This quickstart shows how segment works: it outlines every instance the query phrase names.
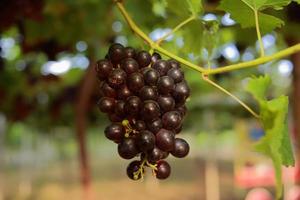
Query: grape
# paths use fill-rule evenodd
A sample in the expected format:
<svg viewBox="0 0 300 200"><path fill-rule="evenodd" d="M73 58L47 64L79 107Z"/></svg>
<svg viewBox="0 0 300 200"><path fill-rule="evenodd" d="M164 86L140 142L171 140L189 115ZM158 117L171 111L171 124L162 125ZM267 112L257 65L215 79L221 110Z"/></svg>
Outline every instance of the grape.
<svg viewBox="0 0 300 200"><path fill-rule="evenodd" d="M115 99L107 97L102 97L98 102L98 106L100 110L101 111L105 113L112 112L114 108L115 103Z"/></svg>
<svg viewBox="0 0 300 200"><path fill-rule="evenodd" d="M140 90L139 95L142 100L156 100L158 95L158 94L155 88L154 88L150 86L145 86ZM175 106L175 101L174 104Z"/></svg>
<svg viewBox="0 0 300 200"><path fill-rule="evenodd" d="M125 83L127 75L126 74L122 69L115 69L115 71L114 69L110 75L109 75L108 79L108 83L111 87L115 88L119 88L123 83Z"/></svg>
<svg viewBox="0 0 300 200"><path fill-rule="evenodd" d="M135 140L131 138L127 138L123 140L123 142L118 145L118 152L121 157L125 159L131 159L137 155L138 151L137 146L136 148Z"/></svg>
<svg viewBox="0 0 300 200"><path fill-rule="evenodd" d="M155 134L162 128L162 122L160 118L156 118L158 119L155 119L151 121L148 123L147 122L147 126L148 130L149 130Z"/></svg>
<svg viewBox="0 0 300 200"><path fill-rule="evenodd" d="M151 57L152 64L153 63L157 62L156 61L161 59L161 58L160 54L159 54L155 52L154 52Z"/></svg>
<svg viewBox="0 0 300 200"><path fill-rule="evenodd" d="M163 112L167 112L173 110L175 107L175 100L170 96L162 96L158 97L157 101L160 107Z"/></svg>
<svg viewBox="0 0 300 200"><path fill-rule="evenodd" d="M127 175L130 179L135 180L139 180L142 176L142 174L140 173L136 176L134 176L135 173L139 171L141 165L141 161L135 160L136 161L132 161L128 166L126 171L127 173ZM143 169L142 169L143 171L145 170Z"/></svg>
<svg viewBox="0 0 300 200"><path fill-rule="evenodd" d="M162 94L167 94L171 92L174 88L174 83L173 79L168 76L162 76L164 77L160 77L157 84L158 91Z"/></svg>
<svg viewBox="0 0 300 200"><path fill-rule="evenodd" d="M95 70L96 70L98 78L102 80L106 79L111 72L113 68L113 67L112 63L108 60L106 59L101 60L97 61Z"/></svg>
<svg viewBox="0 0 300 200"><path fill-rule="evenodd" d="M158 71L161 77L162 76L163 76L167 74L167 73L171 67L167 61L163 60L157 60L152 66L152 68Z"/></svg>
<svg viewBox="0 0 300 200"><path fill-rule="evenodd" d="M104 131L106 137L118 144L118 152L119 156L125 159L131 159L138 155L140 160L132 161L127 167L127 174L130 179L135 180L142 178L145 172L145 167L150 167L155 172L157 179L165 179L170 176L171 169L169 164L164 160L170 155L179 158L187 156L189 152L189 146L187 142L180 138L175 138L175 134L180 133L183 125L182 122L187 110L185 103L190 94L189 86L185 80L184 73L180 68L180 63L172 59L167 61L162 59L158 53L149 54L148 52L143 50L138 52L132 47L124 47L120 44L113 44L109 49L105 59L97 61L95 68L97 76L100 81L100 93L101 97L98 102L98 106L101 112L106 113L111 123Z"/></svg>
<svg viewBox="0 0 300 200"><path fill-rule="evenodd" d="M151 68L148 70L147 70L144 76L144 77L146 84L150 85L151 86L155 86L160 76L159 73L155 70Z"/></svg>
<svg viewBox="0 0 300 200"><path fill-rule="evenodd" d="M125 130L123 126L121 124L117 123L113 123L111 124L107 127L106 128L104 132L106 137L110 140L111 140L117 143L120 143L122 139L124 134L125 134Z"/></svg>
<svg viewBox="0 0 300 200"><path fill-rule="evenodd" d="M164 160L160 160L159 162L158 160L157 166L157 170L155 171L156 173L156 178L159 179L164 179L168 178L171 172L171 168L169 164L165 161Z"/></svg>
<svg viewBox="0 0 300 200"><path fill-rule="evenodd" d="M160 110L158 105L155 101L149 100L148 100L143 103L143 106L141 110L141 114L144 119L148 120L152 120L159 117L160 115Z"/></svg>
<svg viewBox="0 0 300 200"><path fill-rule="evenodd" d="M175 137L173 132L169 130L164 129L160 129L158 133L156 135L156 143L157 147L163 151L172 151L174 147L174 145Z"/></svg>
<svg viewBox="0 0 300 200"><path fill-rule="evenodd" d="M138 98L140 97L135 96L132 96L128 97L128 98L125 103L125 112L129 115L134 116L138 114L142 106L142 103L140 99Z"/></svg>
<svg viewBox="0 0 300 200"><path fill-rule="evenodd" d="M146 152L153 149L155 144L155 138L154 134L149 131L145 130L144 130L140 132L138 137L137 140L137 145L139 149L140 150L144 152Z"/></svg>
<svg viewBox="0 0 300 200"><path fill-rule="evenodd" d="M143 76L141 73L133 73L128 77L127 84L130 90L134 92L138 92L144 85L144 81Z"/></svg>
<svg viewBox="0 0 300 200"><path fill-rule="evenodd" d="M108 53L109 57L112 61L113 63L117 63L125 57L125 54L123 45L117 43L110 46L112 47L109 48L109 52Z"/></svg>
<svg viewBox="0 0 300 200"><path fill-rule="evenodd" d="M132 96L132 93L127 86L128 85L122 85L117 91L118 98L124 100L125 100L129 97Z"/></svg>
<svg viewBox="0 0 300 200"><path fill-rule="evenodd" d="M138 52L138 53L136 57L136 59L139 64L140 68L143 68L148 66L151 62L151 58L150 54L146 51L142 51Z"/></svg>
<svg viewBox="0 0 300 200"><path fill-rule="evenodd" d="M123 60L121 64L121 68L128 74L130 74L134 72L137 72L139 69L138 63L132 58L128 58L124 60Z"/></svg>
<svg viewBox="0 0 300 200"><path fill-rule="evenodd" d="M114 98L118 95L117 94L114 88L111 87L105 82L104 81L102 85L101 83L100 90L101 96Z"/></svg>
<svg viewBox="0 0 300 200"><path fill-rule="evenodd" d="M173 68L169 70L167 74L167 75L173 79L175 83L178 83L184 80L184 75L181 69L179 68Z"/></svg>
<svg viewBox="0 0 300 200"><path fill-rule="evenodd" d="M181 125L181 121L182 119L180 113L176 111L172 111L165 113L162 117L162 123L164 128L170 130L171 130L175 129Z"/></svg>
<svg viewBox="0 0 300 200"><path fill-rule="evenodd" d="M136 52L134 48L130 47L126 47L124 50L124 54L126 58L134 58L136 56Z"/></svg>
<svg viewBox="0 0 300 200"><path fill-rule="evenodd" d="M178 158L182 158L186 156L189 152L189 145L185 140L180 138L176 138L175 140L174 147L173 151L171 151L171 154L176 157Z"/></svg>

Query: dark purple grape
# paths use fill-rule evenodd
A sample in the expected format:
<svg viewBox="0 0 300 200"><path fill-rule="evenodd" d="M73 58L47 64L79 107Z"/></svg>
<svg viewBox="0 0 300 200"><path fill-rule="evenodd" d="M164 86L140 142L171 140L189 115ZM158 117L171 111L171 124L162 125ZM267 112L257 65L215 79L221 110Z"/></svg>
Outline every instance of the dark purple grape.
<svg viewBox="0 0 300 200"><path fill-rule="evenodd" d="M111 73L108 78L108 83L111 87L115 88L119 88L121 85L125 83L127 75L126 74L122 69L114 69Z"/></svg>
<svg viewBox="0 0 300 200"><path fill-rule="evenodd" d="M113 63L117 63L122 60L125 56L124 49L123 45L119 44L120 43L115 43L110 46L108 54L110 59L111 59Z"/></svg>
<svg viewBox="0 0 300 200"><path fill-rule="evenodd" d="M148 123L147 124L147 129L154 133L155 135L162 127L162 122L160 118L156 118L158 119L155 119L151 121Z"/></svg>
<svg viewBox="0 0 300 200"><path fill-rule="evenodd" d="M121 142L118 146L118 152L121 157L125 159L131 159L137 155L137 153L139 153L135 143L135 140L131 138L125 138L122 143Z"/></svg>
<svg viewBox="0 0 300 200"><path fill-rule="evenodd" d="M125 130L123 126L119 123L113 123L106 127L106 128L104 132L106 137L110 140L111 140L117 143L120 143L125 133Z"/></svg>
<svg viewBox="0 0 300 200"><path fill-rule="evenodd" d="M145 74L152 68L146 67L141 69L140 68L140 72L143 76L145 80Z"/></svg>
<svg viewBox="0 0 300 200"><path fill-rule="evenodd" d="M176 111L172 111L165 113L162 117L162 123L164 128L170 130L172 130L180 126L182 121L182 119L180 113Z"/></svg>
<svg viewBox="0 0 300 200"><path fill-rule="evenodd" d="M177 105L183 105L188 97L189 97L190 93L190 90L186 82L184 81L181 82L176 84L174 89L172 93L173 96Z"/></svg>
<svg viewBox="0 0 300 200"><path fill-rule="evenodd" d="M113 67L112 63L108 60L106 59L101 60L97 61L95 69L97 74L97 77L102 80L105 80L111 72L113 68Z"/></svg>
<svg viewBox="0 0 300 200"><path fill-rule="evenodd" d="M144 119L150 121L148 120L152 120L158 118L160 115L160 110L159 106L155 101L151 100L146 100L148 101L144 101L141 111L141 115Z"/></svg>
<svg viewBox="0 0 300 200"><path fill-rule="evenodd" d="M161 59L161 58L160 54L159 54L155 52L154 52L151 57L152 64L153 63L157 62L156 61Z"/></svg>
<svg viewBox="0 0 300 200"><path fill-rule="evenodd" d="M173 132L169 130L163 129L161 129L157 132L156 137L156 143L157 147L163 151L164 151L168 152L173 150L174 149L174 145L175 137Z"/></svg>
<svg viewBox="0 0 300 200"><path fill-rule="evenodd" d="M127 115L134 116L138 115L139 111L140 112L142 105L142 103L140 99L138 98L140 97L135 96L132 96L128 97L128 98L125 103L125 111Z"/></svg>
<svg viewBox="0 0 300 200"><path fill-rule="evenodd" d="M180 114L182 118L186 115L187 109L188 108L184 105L177 107L176 109Z"/></svg>
<svg viewBox="0 0 300 200"><path fill-rule="evenodd" d="M118 99L126 100L128 97L132 96L132 93L127 86L128 85L122 85L117 91Z"/></svg>
<svg viewBox="0 0 300 200"><path fill-rule="evenodd" d="M172 69L173 68L180 68L180 63L173 59L169 59L168 62Z"/></svg>
<svg viewBox="0 0 300 200"><path fill-rule="evenodd" d="M161 77L160 77L157 83L157 86L159 93L164 94L169 94L174 88L174 83L173 79L167 76L163 76Z"/></svg>
<svg viewBox="0 0 300 200"><path fill-rule="evenodd" d="M158 160L157 166L157 170L155 171L156 173L156 178L159 179L163 180L164 179L168 178L171 172L171 168L169 164L165 161L164 160L160 160L159 162Z"/></svg>
<svg viewBox="0 0 300 200"><path fill-rule="evenodd" d="M133 73L128 77L127 82L127 84L129 89L134 92L138 92L144 85L144 79L142 74L140 73Z"/></svg>
<svg viewBox="0 0 300 200"><path fill-rule="evenodd" d="M170 96L162 96L158 97L157 101L160 107L163 112L167 112L173 110L175 107L175 100Z"/></svg>
<svg viewBox="0 0 300 200"><path fill-rule="evenodd" d="M160 75L161 76L165 76L171 67L167 61L163 60L157 60L154 64L153 62L152 68L158 71Z"/></svg>
<svg viewBox="0 0 300 200"><path fill-rule="evenodd" d="M182 130L183 129L183 125L182 124L173 130L175 134L179 134Z"/></svg>
<svg viewBox="0 0 300 200"><path fill-rule="evenodd" d="M146 51L141 51L136 55L136 59L139 64L140 68L143 68L148 66L151 62L151 55Z"/></svg>
<svg viewBox="0 0 300 200"><path fill-rule="evenodd" d="M154 88L150 86L145 86L140 90L139 95L139 97L143 100L156 100L158 96L158 94L155 88Z"/></svg>
<svg viewBox="0 0 300 200"><path fill-rule="evenodd" d="M118 95L117 94L114 88L110 87L106 82L103 82L103 84L101 84L100 88L100 92L101 96L105 97L109 97L114 98Z"/></svg>
<svg viewBox="0 0 300 200"><path fill-rule="evenodd" d="M132 58L128 58L124 60L121 63L121 67L128 75L132 73L137 72L139 70L139 66L137 62Z"/></svg>
<svg viewBox="0 0 300 200"><path fill-rule="evenodd" d="M162 158L160 159L165 159L169 156L169 152L167 152L163 151Z"/></svg>
<svg viewBox="0 0 300 200"><path fill-rule="evenodd" d="M137 145L140 151L145 152L146 152L153 149L155 145L155 137L153 133L147 130L144 130L140 132L138 137L137 138Z"/></svg>
<svg viewBox="0 0 300 200"><path fill-rule="evenodd" d="M188 143L183 139L179 138L176 138L175 140L173 152L172 150L171 153L174 157L181 158L186 157L184 156L188 155L189 151L190 148Z"/></svg>
<svg viewBox="0 0 300 200"><path fill-rule="evenodd" d="M124 54L126 58L134 58L136 56L136 52L134 48L130 47L126 47L124 50Z"/></svg>
<svg viewBox="0 0 300 200"><path fill-rule="evenodd" d="M142 161L134 160L136 161L132 161L128 166L126 172L127 172L127 176L131 179L134 180L138 180L142 178L142 174L143 172L144 174L144 169L142 169L142 173L136 173L140 170L140 168L142 163L140 162Z"/></svg>
<svg viewBox="0 0 300 200"><path fill-rule="evenodd" d="M98 102L98 106L101 112L108 113L113 111L114 109L115 103L115 99L107 97L102 97Z"/></svg>
<svg viewBox="0 0 300 200"><path fill-rule="evenodd" d="M120 116L115 113L108 113L108 117L111 122L122 122L123 121L123 117Z"/></svg>
<svg viewBox="0 0 300 200"><path fill-rule="evenodd" d="M173 79L175 83L178 83L184 80L184 74L180 68L172 68L168 71L167 75Z"/></svg>
<svg viewBox="0 0 300 200"><path fill-rule="evenodd" d="M158 72L154 69L150 68L149 69L145 74L144 76L145 82L146 84L150 86L155 86L160 76Z"/></svg>
<svg viewBox="0 0 300 200"><path fill-rule="evenodd" d="M140 120L139 120L135 122L133 126L133 128L137 131L141 131L146 129L146 125L144 121Z"/></svg>
<svg viewBox="0 0 300 200"><path fill-rule="evenodd" d="M160 160L164 158L163 157L165 154L165 152L156 147L155 147L150 151L148 153L148 157L147 157L149 162L151 163L155 163Z"/></svg>
<svg viewBox="0 0 300 200"><path fill-rule="evenodd" d="M125 107L125 102L122 100L118 100L115 105L114 112L116 114L119 116L124 117L125 115L125 110L124 105Z"/></svg>

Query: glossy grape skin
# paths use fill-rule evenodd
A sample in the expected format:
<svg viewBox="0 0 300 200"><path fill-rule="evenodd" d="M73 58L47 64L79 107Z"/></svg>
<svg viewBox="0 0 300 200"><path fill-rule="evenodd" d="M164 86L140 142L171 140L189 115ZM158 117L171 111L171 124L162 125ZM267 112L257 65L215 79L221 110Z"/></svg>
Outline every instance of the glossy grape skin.
<svg viewBox="0 0 300 200"><path fill-rule="evenodd" d="M165 154L165 152L164 152L158 148L156 147L153 148L153 149L148 152L148 161L151 163L155 163L160 160L163 159L163 158Z"/></svg>
<svg viewBox="0 0 300 200"><path fill-rule="evenodd" d="M157 60L152 66L153 69L157 70L160 75L161 76L165 76L171 67L167 61L163 60Z"/></svg>
<svg viewBox="0 0 300 200"><path fill-rule="evenodd" d="M184 74L180 68L172 68L168 71L167 75L173 79L174 81L174 83L178 83L184 80Z"/></svg>
<svg viewBox="0 0 300 200"><path fill-rule="evenodd" d="M106 127L106 128L104 132L106 137L110 140L114 141L116 143L120 143L122 140L125 133L125 130L123 126L119 123L113 123Z"/></svg>
<svg viewBox="0 0 300 200"><path fill-rule="evenodd" d="M139 151L138 150L135 143L135 140L131 138L125 138L118 146L118 152L120 156L121 157L125 159L131 159L136 156Z"/></svg>
<svg viewBox="0 0 300 200"><path fill-rule="evenodd" d="M119 88L121 85L125 83L127 75L126 74L122 69L114 69L111 73L108 78L108 83L111 87L115 88Z"/></svg>
<svg viewBox="0 0 300 200"><path fill-rule="evenodd" d="M158 97L157 101L160 107L163 112L167 112L173 110L175 107L175 100L170 96L162 96Z"/></svg>
<svg viewBox="0 0 300 200"><path fill-rule="evenodd" d="M129 96L125 103L124 109L125 107L125 111L127 115L134 116L138 115L142 106L142 103L139 97L135 96Z"/></svg>
<svg viewBox="0 0 300 200"><path fill-rule="evenodd" d="M127 84L129 89L134 92L138 92L144 85L144 79L142 74L140 73L133 73L128 77L127 82Z"/></svg>
<svg viewBox="0 0 300 200"><path fill-rule="evenodd" d="M171 130L175 129L181 125L181 121L182 119L180 113L176 111L172 111L165 113L162 117L162 123L164 128L170 130Z"/></svg>
<svg viewBox="0 0 300 200"><path fill-rule="evenodd" d="M147 123L147 129L154 133L155 135L162 127L162 122L160 118L156 118L158 119L155 119Z"/></svg>
<svg viewBox="0 0 300 200"><path fill-rule="evenodd" d="M141 111L141 115L144 119L149 121L159 117L160 115L160 110L159 106L156 102L151 100L146 100L148 101L144 101Z"/></svg>
<svg viewBox="0 0 300 200"><path fill-rule="evenodd" d="M134 58L136 56L136 52L134 48L130 47L126 47L125 49L124 47L124 54L126 58Z"/></svg>
<svg viewBox="0 0 300 200"><path fill-rule="evenodd" d="M128 97L132 96L132 92L130 90L127 86L128 85L122 85L117 91L118 98L122 100L126 100Z"/></svg>
<svg viewBox="0 0 300 200"><path fill-rule="evenodd" d="M116 44L112 44L109 49L108 53L109 57L112 61L113 63L117 63L125 57L124 48L124 46L118 43L114 43Z"/></svg>
<svg viewBox="0 0 300 200"><path fill-rule="evenodd" d="M98 102L98 108L99 108L101 112L108 113L113 111L114 109L115 103L115 99L107 97L102 97Z"/></svg>
<svg viewBox="0 0 300 200"><path fill-rule="evenodd" d="M122 122L123 118L123 117L120 116L115 113L108 113L108 119L112 122Z"/></svg>
<svg viewBox="0 0 300 200"><path fill-rule="evenodd" d="M118 100L115 105L114 112L115 113L119 116L122 117L124 117L126 113L125 112L125 102L122 100Z"/></svg>
<svg viewBox="0 0 300 200"><path fill-rule="evenodd" d="M111 87L105 82L101 84L100 88L100 92L101 96L105 97L109 97L114 98L117 96L117 93L115 89Z"/></svg>
<svg viewBox="0 0 300 200"><path fill-rule="evenodd" d="M140 68L143 68L148 66L151 62L151 55L146 51L141 51L137 53L136 58L136 59L139 64Z"/></svg>
<svg viewBox="0 0 300 200"><path fill-rule="evenodd" d="M171 154L175 157L180 158L182 158L188 155L189 151L190 148L188 143L183 139L179 138L176 138L174 144L174 148L172 152L171 150Z"/></svg>
<svg viewBox="0 0 300 200"><path fill-rule="evenodd" d="M104 80L108 77L111 72L113 68L113 67L112 63L108 60L106 59L101 60L97 61L95 69L97 74L97 76L100 80Z"/></svg>
<svg viewBox="0 0 300 200"><path fill-rule="evenodd" d="M128 58L124 60L121 63L121 67L127 74L128 75L132 73L137 72L139 70L139 66L137 62L132 58Z"/></svg>
<svg viewBox="0 0 300 200"><path fill-rule="evenodd" d="M179 134L182 130L183 129L183 125L182 124L173 130L175 134Z"/></svg>
<svg viewBox="0 0 300 200"><path fill-rule="evenodd" d="M156 146L163 151L164 151L168 152L173 150L174 149L174 145L175 137L173 132L169 130L163 129L161 129L157 132L156 137Z"/></svg>
<svg viewBox="0 0 300 200"><path fill-rule="evenodd" d="M133 127L136 131L141 131L146 129L146 125L144 121L140 120L139 120L137 121L136 121Z"/></svg>
<svg viewBox="0 0 300 200"><path fill-rule="evenodd" d="M154 52L151 57L152 64L153 63L157 62L156 61L161 59L161 58L160 54L159 54L155 52Z"/></svg>
<svg viewBox="0 0 300 200"><path fill-rule="evenodd" d="M154 86L156 85L158 80L160 76L158 72L154 69L150 68L149 71L148 69L144 76L145 82L146 84L150 86Z"/></svg>
<svg viewBox="0 0 300 200"><path fill-rule="evenodd" d="M171 168L169 164L165 161L163 160L161 160L157 162L157 170L155 171L156 173L156 178L162 180L168 178L171 172Z"/></svg>
<svg viewBox="0 0 300 200"><path fill-rule="evenodd" d="M168 94L173 91L175 85L173 79L168 76L164 76L160 77L157 83L157 87L160 94Z"/></svg>
<svg viewBox="0 0 300 200"><path fill-rule="evenodd" d="M126 172L128 177L133 180L137 180L141 179L142 175L141 173L137 175L139 176L135 177L134 178L134 173L138 171L139 170L141 165L141 161L135 160L131 162L127 167ZM144 172L144 169L141 170Z"/></svg>
<svg viewBox="0 0 300 200"><path fill-rule="evenodd" d="M137 138L137 145L140 151L145 152L146 152L153 149L155 145L155 137L153 133L147 130L144 130L140 132L138 137Z"/></svg>
<svg viewBox="0 0 300 200"><path fill-rule="evenodd" d="M190 90L186 82L182 81L182 82L176 84L172 94L176 102L176 104L180 104L178 105L184 104L186 100L189 96L190 94Z"/></svg>
<svg viewBox="0 0 300 200"><path fill-rule="evenodd" d="M172 69L173 68L180 68L180 63L177 61L173 59L169 59L168 62Z"/></svg>
<svg viewBox="0 0 300 200"><path fill-rule="evenodd" d="M158 94L155 88L154 88L150 86L145 86L140 90L139 95L139 96L142 100L146 101L144 100L156 100L158 96Z"/></svg>
<svg viewBox="0 0 300 200"><path fill-rule="evenodd" d="M176 110L177 111L179 112L182 118L186 115L187 111L187 107L184 105L177 107Z"/></svg>

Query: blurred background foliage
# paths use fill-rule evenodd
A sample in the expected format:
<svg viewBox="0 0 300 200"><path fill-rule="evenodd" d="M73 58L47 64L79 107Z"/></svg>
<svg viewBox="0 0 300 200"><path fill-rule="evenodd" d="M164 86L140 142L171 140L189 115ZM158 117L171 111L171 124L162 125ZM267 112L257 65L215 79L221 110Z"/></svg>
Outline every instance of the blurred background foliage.
<svg viewBox="0 0 300 200"><path fill-rule="evenodd" d="M4 168L11 170L14 163L18 163L17 153L7 157L3 152L23 150L24 145L40 152L40 159L47 159L47 155L54 155L63 160L69 156L74 157L78 149L76 142L76 106L82 97L79 90L85 81L96 74L87 72L95 61L104 57L110 44L115 42L141 49L149 49L143 41L133 34L111 0L0 0L0 7L0 155ZM213 68L258 58L259 50L255 29L251 28L244 29L231 18L229 14L217 8L219 0L203 0L198 18L168 38L162 45L173 53L206 67L209 61ZM237 120L242 118L255 128L259 125L251 119L250 114L234 101L202 81L200 75L189 69L184 68L187 79L192 89L192 94L188 103L189 114L185 120L184 131L191 138L196 138L195 150L208 141L203 133L218 133L219 141L234 141L235 137L232 131ZM134 20L153 40L157 40L189 16L181 0L125 0L125 5ZM254 107L256 106L250 96L245 93L244 88L248 75L269 74L273 81L269 96L277 96L281 94L292 95L292 75L295 64L288 57L261 65L256 68L237 71L213 76L214 80ZM263 40L267 56L294 43L300 38L300 7L296 3L292 3L281 11L267 10L265 11L280 18L285 22L283 28L264 33ZM105 143L102 132L108 122L104 115L98 112L96 104L98 96L98 82L94 81L90 86L92 90L85 105L87 121L88 148L101 154L101 149L112 149ZM54 154L48 147L53 138L55 142L51 144L59 154ZM111 154L116 154L115 150L111 150Z"/></svg>

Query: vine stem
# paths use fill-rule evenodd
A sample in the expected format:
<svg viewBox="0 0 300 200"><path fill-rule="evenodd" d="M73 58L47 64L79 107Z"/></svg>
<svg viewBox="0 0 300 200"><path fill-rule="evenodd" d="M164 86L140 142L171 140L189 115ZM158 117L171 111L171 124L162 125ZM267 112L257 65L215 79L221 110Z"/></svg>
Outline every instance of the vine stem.
<svg viewBox="0 0 300 200"><path fill-rule="evenodd" d="M265 56L263 43L262 40L260 29L259 24L258 15L258 11L256 10L254 10L255 20L256 30L259 43L260 49L260 53L261 57L264 57Z"/></svg>
<svg viewBox="0 0 300 200"><path fill-rule="evenodd" d="M155 42L158 46L159 45L167 38L171 35L175 33L177 31L182 27L191 21L192 21L197 18L195 17L197 16L193 15L191 16L185 20L183 21L174 28L169 32L167 33L162 37Z"/></svg>
<svg viewBox="0 0 300 200"><path fill-rule="evenodd" d="M203 80L207 82L213 86L220 90L231 97L235 100L241 105L254 116L254 117L259 119L260 118L258 114L249 107L249 106L236 96L231 93L224 88L213 81L209 79L210 78L206 75L202 75Z"/></svg>

